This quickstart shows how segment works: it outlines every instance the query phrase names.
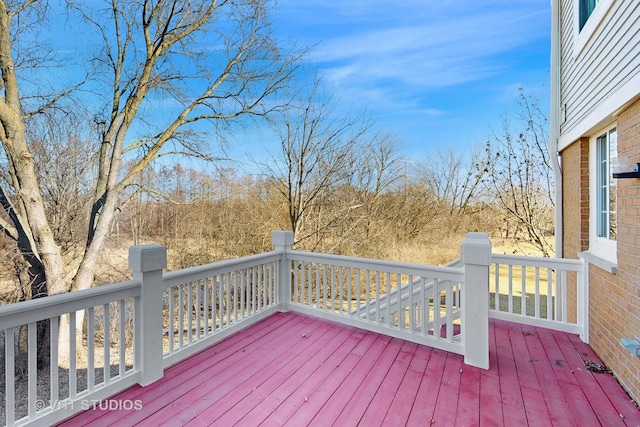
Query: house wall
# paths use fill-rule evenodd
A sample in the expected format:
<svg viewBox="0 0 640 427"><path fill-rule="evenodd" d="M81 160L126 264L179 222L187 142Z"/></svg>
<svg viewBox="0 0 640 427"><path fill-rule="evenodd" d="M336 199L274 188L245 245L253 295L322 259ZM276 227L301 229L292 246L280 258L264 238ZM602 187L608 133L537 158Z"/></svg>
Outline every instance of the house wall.
<svg viewBox="0 0 640 427"><path fill-rule="evenodd" d="M560 131L559 146L563 149L605 121L611 120L616 108L631 100L638 92L631 90L640 86L640 8L637 1L601 0L599 5L605 13L600 21L593 21L589 32L587 26L579 35L577 28L575 0L560 0L560 97L559 114Z"/></svg>
<svg viewBox="0 0 640 427"><path fill-rule="evenodd" d="M640 359L625 351L620 351L620 343L610 343L608 338L634 337L640 340L640 178L618 179L618 241L617 245L618 271L611 288L603 286L602 293L607 295L611 292L612 304L610 309L614 327L610 334L614 337L602 336L602 346L607 347L612 344L617 344L607 356L611 360L609 364L621 378L629 378L628 387L637 402L640 402ZM633 163L640 162L640 99L618 116L618 148L619 156L629 158ZM594 317L598 313L594 310Z"/></svg>
<svg viewBox="0 0 640 427"><path fill-rule="evenodd" d="M589 160L589 138L582 138L562 152L563 188L568 189L564 193L562 210L566 213L563 217L564 241L563 253L564 257L577 259L580 252L588 250L589 241L589 180L588 176ZM576 277L569 275L567 282L567 293L568 301L576 301L577 297ZM576 305L572 302L569 306L568 320L575 323L577 316L575 309Z"/></svg>
<svg viewBox="0 0 640 427"><path fill-rule="evenodd" d="M640 178L617 180L618 196L617 271L613 274L589 264L589 324L590 344L604 363L614 374L636 402L640 402L640 358L633 356L620 345L619 339L623 337L640 339ZM588 249L589 229L588 165L589 145L587 138L582 138L562 151L564 197L563 202L564 250L565 256L571 258ZM618 154L634 163L640 162L640 101L637 101L617 116L618 142Z"/></svg>

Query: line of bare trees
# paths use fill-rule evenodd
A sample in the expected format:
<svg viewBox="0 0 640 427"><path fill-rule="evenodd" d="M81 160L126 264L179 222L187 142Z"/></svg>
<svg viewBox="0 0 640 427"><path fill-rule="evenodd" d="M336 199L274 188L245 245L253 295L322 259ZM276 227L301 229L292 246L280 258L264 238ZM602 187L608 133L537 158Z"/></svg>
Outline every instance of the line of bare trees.
<svg viewBox="0 0 640 427"><path fill-rule="evenodd" d="M410 162L402 156L400 142L390 135L370 131L373 127L359 115L356 120L329 120L323 115L329 106L323 103L321 110L308 99L294 115L290 110L283 117L280 145L274 148L269 163L257 162L254 166L255 174L240 174L230 167L205 172L177 164L148 170L146 182L156 183L153 191L138 194L116 218L111 236L112 242L122 245L151 241L165 244L173 251L174 268L269 250L271 230L286 229L294 231L296 248L361 256L438 263L454 259L459 242L467 231L485 231L508 240L515 248L524 243L545 255L552 255L553 205L552 182L544 144L537 140L533 145L526 142L527 138L544 137L528 126L544 126L544 116L531 116L537 104L522 92L514 112L504 114L518 130L517 136L506 126L486 144L465 155L453 151L437 152L431 157ZM433 247L435 251L407 252L407 248L424 248Z"/></svg>

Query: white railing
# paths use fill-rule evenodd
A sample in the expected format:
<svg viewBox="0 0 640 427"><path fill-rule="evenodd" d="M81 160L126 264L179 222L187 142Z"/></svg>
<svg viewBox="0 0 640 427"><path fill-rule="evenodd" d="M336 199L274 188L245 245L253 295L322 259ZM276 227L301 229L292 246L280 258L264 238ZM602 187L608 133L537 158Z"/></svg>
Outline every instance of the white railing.
<svg viewBox="0 0 640 427"><path fill-rule="evenodd" d="M19 425L33 423L53 423L62 419L139 382L139 366L133 363L134 345L131 326L139 312L140 282L130 281L87 290L12 304L0 308L0 327L3 369L1 373L5 404L1 410L4 425ZM59 333L63 329L66 336L61 341L69 347L59 348ZM76 329L86 324L86 333ZM84 337L85 342L76 341L77 336ZM72 355L67 359L61 356L65 354ZM82 359L76 354L86 354Z"/></svg>
<svg viewBox="0 0 640 427"><path fill-rule="evenodd" d="M164 290L163 301L163 345L164 367L168 366L211 345L212 340L216 341L254 322L272 314L280 307L278 292L279 263L282 257L280 251L267 253L166 273L163 277Z"/></svg>
<svg viewBox="0 0 640 427"><path fill-rule="evenodd" d="M289 232L273 232L274 251L262 254L166 273L166 249L158 245L135 246L130 249L129 262L135 280L0 307L0 328L4 395L3 422L8 426L54 424L134 384L147 385L161 378L166 367L182 360L235 332L278 311L294 310L461 354L467 364L488 369L488 316L552 327L582 334L585 330L585 288L581 262L574 261L491 255L491 246L486 233L469 233L462 246L462 257L454 263L440 267L292 251L293 235ZM50 323L48 350L50 361L46 366L39 365L36 351L43 338L41 321ZM59 357L58 334L68 324L68 349L72 356L67 367ZM39 385L43 377L50 384L45 391ZM531 307L523 313L518 306ZM490 270L497 274L490 280Z"/></svg>
<svg viewBox="0 0 640 427"><path fill-rule="evenodd" d="M295 251L287 254L287 260L291 262L292 286L291 309L307 313L457 353L464 354L460 324L460 303L464 272L462 268L450 268L331 255L299 252Z"/></svg>
<svg viewBox="0 0 640 427"><path fill-rule="evenodd" d="M585 263L581 260L493 254L490 272L491 276L489 285L490 293L490 317L579 334L583 341L588 342L588 332L587 317L588 303L586 282Z"/></svg>

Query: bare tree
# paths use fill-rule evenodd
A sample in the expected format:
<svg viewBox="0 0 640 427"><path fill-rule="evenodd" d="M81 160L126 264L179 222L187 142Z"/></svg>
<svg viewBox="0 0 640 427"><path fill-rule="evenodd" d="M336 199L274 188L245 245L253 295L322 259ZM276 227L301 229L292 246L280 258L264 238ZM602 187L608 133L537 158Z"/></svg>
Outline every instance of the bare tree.
<svg viewBox="0 0 640 427"><path fill-rule="evenodd" d="M486 145L486 183L490 196L504 217L509 234L519 242L528 242L548 257L554 251L548 237L553 232L554 188L553 173L547 148L548 144L548 127L547 119L535 100L529 96L521 89L517 107L512 115L506 114L503 118L503 128L500 134L495 132ZM511 124L510 118L515 119L515 125Z"/></svg>
<svg viewBox="0 0 640 427"><path fill-rule="evenodd" d="M25 63L17 44L26 33L22 32L23 17L34 15L41 17L46 11L37 1L11 2L0 0L0 69L3 87L0 102L0 137L9 172L8 182L0 186L0 200L4 213L0 220L0 229L16 243L30 267L31 275L40 295L90 288L97 262L116 211L124 201L122 196L140 174L159 157L172 154L212 158L207 145L213 135L221 135L244 117L262 117L278 109L277 95L287 87L289 78L295 67L295 59L279 49L269 30L267 0L223 1L161 0L105 1L102 8L94 2L70 4L84 19L86 32L92 28L103 43L97 56L87 62L94 68L86 73L93 79L82 86L95 96L89 100L79 96L88 110L101 105L95 116L100 133L96 146L97 155L96 178L91 193L91 206L87 216L82 254L76 270L67 270L48 212L39 170L47 166L38 162L27 137L27 122L33 117L53 107L61 107L65 98L76 86L49 95L20 79L18 64ZM66 334L63 322L60 329L61 338ZM100 93L108 95L103 98L95 97Z"/></svg>
<svg viewBox="0 0 640 427"><path fill-rule="evenodd" d="M265 172L275 183L287 206L289 226L294 233L296 243L303 242L312 248L316 248L323 234L330 232L337 222L356 207L351 201L337 201L335 191L339 187L349 184L356 171L356 160L362 149L371 124L362 114L352 115L339 115L335 112L336 104L331 96L321 101L320 79L314 78L310 92L297 104L293 104L284 111L281 120L275 122L280 141L280 152L273 156L273 161L262 165Z"/></svg>
<svg viewBox="0 0 640 427"><path fill-rule="evenodd" d="M348 218L347 224L349 233L343 232L349 242L360 255L379 256L376 252L386 239L389 232L401 222L400 215L404 212L400 207L389 203L391 199L401 200L406 193L402 193L400 184L407 179L406 173L403 168L407 163L399 156L400 144L397 138L391 134L378 133L367 139L358 152L353 166L355 171L351 184L354 200L358 207L355 211L355 217ZM400 192L398 199L393 196L394 192Z"/></svg>
<svg viewBox="0 0 640 427"><path fill-rule="evenodd" d="M82 214L89 209L91 202L91 193L96 175L95 159L98 151L94 146L95 128L86 125L92 122L78 109L73 108L70 113L57 109L48 110L34 117L27 122L27 136L35 164L43 166L36 169L44 199L45 207L54 237L60 247L63 256L69 261L78 260L74 253L83 249L83 236L87 226L87 216Z"/></svg>
<svg viewBox="0 0 640 427"><path fill-rule="evenodd" d="M448 217L454 229L458 228L464 218L471 214L473 209L477 208L477 202L481 194L481 184L486 168L485 161L477 151L466 157L451 150L444 153L439 150L435 156L417 164L416 169L420 181L436 198L439 210Z"/></svg>

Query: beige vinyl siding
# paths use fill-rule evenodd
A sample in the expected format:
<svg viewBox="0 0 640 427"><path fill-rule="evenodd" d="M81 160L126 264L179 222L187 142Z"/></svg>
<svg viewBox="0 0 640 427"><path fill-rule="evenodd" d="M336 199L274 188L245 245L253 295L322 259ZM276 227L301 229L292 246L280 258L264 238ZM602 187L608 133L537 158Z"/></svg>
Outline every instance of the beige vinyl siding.
<svg viewBox="0 0 640 427"><path fill-rule="evenodd" d="M566 120L560 119L560 137L575 129L582 132L590 129L579 129L582 123L602 103L640 72L640 9L638 0L616 0L581 52L577 53L575 46L576 27L575 8L572 0L564 0L561 7L561 43L560 100L561 112L566 105ZM611 117L615 110L607 112L607 116L599 117L590 117L589 124L596 120L603 121Z"/></svg>

